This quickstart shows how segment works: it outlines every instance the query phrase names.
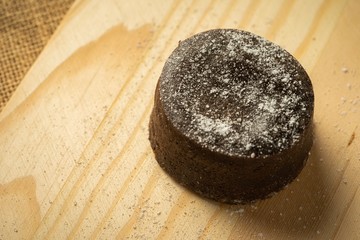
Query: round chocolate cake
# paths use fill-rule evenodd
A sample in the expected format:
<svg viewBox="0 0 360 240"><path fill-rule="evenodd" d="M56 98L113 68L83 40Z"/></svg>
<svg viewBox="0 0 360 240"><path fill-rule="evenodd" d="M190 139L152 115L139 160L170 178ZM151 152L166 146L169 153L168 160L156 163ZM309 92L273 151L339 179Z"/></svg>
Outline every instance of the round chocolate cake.
<svg viewBox="0 0 360 240"><path fill-rule="evenodd" d="M314 98L311 81L303 68L295 58L285 50L261 37L248 32L232 29L216 29L197 34L181 42L166 61L155 91L155 102L149 125L150 134L149 138L157 160L161 167L178 182L202 196L226 203L246 203L271 196L271 194L281 189L298 175L306 162L312 143L312 120L314 104Z"/></svg>

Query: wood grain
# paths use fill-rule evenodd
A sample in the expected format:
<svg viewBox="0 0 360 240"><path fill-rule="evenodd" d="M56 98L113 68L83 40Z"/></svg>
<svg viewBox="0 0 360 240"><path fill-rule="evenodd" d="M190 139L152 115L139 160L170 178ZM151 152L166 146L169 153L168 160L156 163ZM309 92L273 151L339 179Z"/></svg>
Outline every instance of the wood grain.
<svg viewBox="0 0 360 240"><path fill-rule="evenodd" d="M0 116L0 238L9 239L114 239L356 239L360 239L360 193L359 189L360 153L359 132L360 108L360 49L358 45L360 38L360 3L355 0L289 0L263 1L259 0L167 1L95 1L79 0L74 5L45 49L24 79L16 93ZM197 32L218 27L239 28L254 32L279 44L295 55L307 70L313 82L315 94L315 141L308 163L296 181L271 199L244 206L229 206L200 198L175 183L157 165L148 141L148 124L155 86L165 60L179 41Z"/></svg>

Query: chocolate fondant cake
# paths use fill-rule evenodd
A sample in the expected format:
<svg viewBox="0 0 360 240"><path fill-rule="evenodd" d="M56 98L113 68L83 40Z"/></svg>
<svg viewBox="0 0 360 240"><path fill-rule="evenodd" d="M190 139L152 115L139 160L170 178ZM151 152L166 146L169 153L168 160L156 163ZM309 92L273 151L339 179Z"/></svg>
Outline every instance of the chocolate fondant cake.
<svg viewBox="0 0 360 240"><path fill-rule="evenodd" d="M178 182L202 196L226 203L246 203L271 196L271 194L281 189L298 175L307 160L309 151L312 145L312 120L314 104L312 85L306 72L296 59L279 46L249 32L232 29L216 29L197 34L181 42L166 61L156 88L154 109L151 115L149 128L150 134L149 138L157 160L161 167Z"/></svg>

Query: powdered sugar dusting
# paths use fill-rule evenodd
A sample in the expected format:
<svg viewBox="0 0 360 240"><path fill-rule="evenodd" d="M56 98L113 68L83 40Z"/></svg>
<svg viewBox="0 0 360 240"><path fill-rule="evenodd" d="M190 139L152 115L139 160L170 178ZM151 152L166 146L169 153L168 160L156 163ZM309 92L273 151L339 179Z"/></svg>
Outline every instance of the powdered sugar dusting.
<svg viewBox="0 0 360 240"><path fill-rule="evenodd" d="M218 134L222 136L226 136L231 130L231 126L230 124L220 120L221 119L213 119L200 114L195 114L195 121L197 121L197 125L198 125L200 130L206 132L212 132L216 134Z"/></svg>
<svg viewBox="0 0 360 240"><path fill-rule="evenodd" d="M228 154L252 157L276 153L290 147L299 140L304 129L310 123L313 109L313 94L311 84L305 71L291 55L276 45L260 37L247 32L227 29L229 30L213 30L196 35L180 43L165 64L160 80L160 98L163 103L165 112L174 125L189 138L210 150Z"/></svg>

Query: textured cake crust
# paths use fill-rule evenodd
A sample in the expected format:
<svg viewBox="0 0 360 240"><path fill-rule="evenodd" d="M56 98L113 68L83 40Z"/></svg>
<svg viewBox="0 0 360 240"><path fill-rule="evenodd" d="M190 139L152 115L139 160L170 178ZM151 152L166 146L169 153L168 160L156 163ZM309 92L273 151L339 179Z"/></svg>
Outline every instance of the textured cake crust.
<svg viewBox="0 0 360 240"><path fill-rule="evenodd" d="M265 198L282 188L297 176L305 164L312 142L312 121L314 98L310 79L299 63L288 53L276 45L262 38L247 32L230 29L217 29L198 34L180 43L166 62L155 92L155 102L149 125L150 134L149 138L157 160L162 168L179 183L198 193L202 196L226 203L246 203Z"/></svg>

